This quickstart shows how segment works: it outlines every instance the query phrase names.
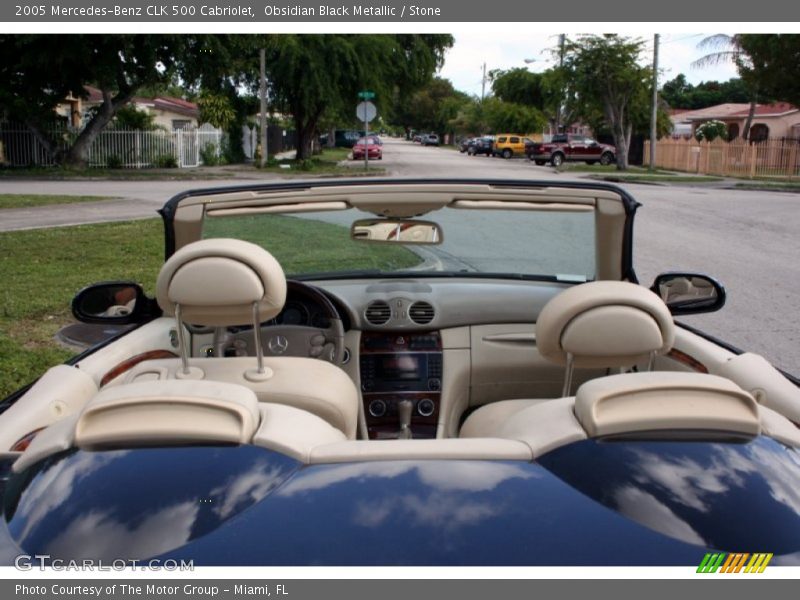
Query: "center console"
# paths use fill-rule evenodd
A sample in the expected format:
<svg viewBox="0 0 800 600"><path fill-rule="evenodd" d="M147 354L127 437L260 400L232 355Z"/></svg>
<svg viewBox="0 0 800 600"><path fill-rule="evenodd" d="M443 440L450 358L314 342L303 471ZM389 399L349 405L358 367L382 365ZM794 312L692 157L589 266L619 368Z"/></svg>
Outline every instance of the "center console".
<svg viewBox="0 0 800 600"><path fill-rule="evenodd" d="M365 418L370 439L394 439L404 436L399 432L407 426L413 438L435 438L441 394L442 364L442 346L439 331L424 333L402 333L364 332L361 337L360 352L360 376Z"/></svg>

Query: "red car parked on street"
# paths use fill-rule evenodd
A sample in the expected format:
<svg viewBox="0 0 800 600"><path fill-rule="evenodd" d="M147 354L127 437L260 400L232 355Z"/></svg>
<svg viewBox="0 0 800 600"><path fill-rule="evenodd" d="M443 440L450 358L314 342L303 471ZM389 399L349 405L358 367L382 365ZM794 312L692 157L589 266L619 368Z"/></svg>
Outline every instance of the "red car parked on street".
<svg viewBox="0 0 800 600"><path fill-rule="evenodd" d="M354 145L352 151L353 160L364 160L365 149L368 154L368 158L380 160L382 159L382 150L381 146L378 142L378 139L373 136L360 138Z"/></svg>
<svg viewBox="0 0 800 600"><path fill-rule="evenodd" d="M525 155L539 166L549 162L556 168L566 161L584 161L588 164L594 164L598 162L603 165L608 165L616 160L616 150L613 146L598 143L593 139L586 136L573 134L555 134L550 142L530 142L525 144Z"/></svg>

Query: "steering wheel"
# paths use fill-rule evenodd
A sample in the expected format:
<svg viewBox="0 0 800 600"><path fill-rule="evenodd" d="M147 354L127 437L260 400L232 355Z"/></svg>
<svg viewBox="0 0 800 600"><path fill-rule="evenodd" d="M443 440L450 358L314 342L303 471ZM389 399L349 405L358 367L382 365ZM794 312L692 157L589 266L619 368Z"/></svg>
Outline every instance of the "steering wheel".
<svg viewBox="0 0 800 600"><path fill-rule="evenodd" d="M340 366L344 357L344 329L341 317L331 300L317 287L299 281L287 280L287 297L305 297L309 302L321 307L323 315L328 322L327 328L302 325L262 325L260 331L264 357L292 356L318 358ZM233 346L237 354L244 353L247 347L247 354L254 355L254 345L252 339L245 340L245 336L250 339L251 331L231 334L223 328L215 330L214 341L215 356L225 355L225 349Z"/></svg>

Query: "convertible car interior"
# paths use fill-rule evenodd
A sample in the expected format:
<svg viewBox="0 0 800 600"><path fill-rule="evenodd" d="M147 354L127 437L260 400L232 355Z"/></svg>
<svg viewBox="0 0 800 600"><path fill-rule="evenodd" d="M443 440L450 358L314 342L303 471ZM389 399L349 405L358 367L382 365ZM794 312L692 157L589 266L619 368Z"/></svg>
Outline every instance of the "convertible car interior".
<svg viewBox="0 0 800 600"><path fill-rule="evenodd" d="M449 183L431 181L209 190L182 195L165 206L167 259L155 285L155 303L135 286L136 300L127 310L113 310L116 283L91 287L76 298L75 313L92 322L87 295L93 297L95 321L137 322L138 327L65 365L55 366L6 406L0 420L0 447L18 472L48 456L72 448L90 449L205 444L248 444L273 449L308 464L410 458L535 460L553 449L586 438L689 439L745 439L763 435L800 448L800 389L759 355L736 352L674 322L673 315L721 305L725 292L714 280L695 274L667 276L652 290L636 283L631 254L632 218L638 204L620 190L606 186ZM518 267L538 260L523 254L507 259L507 270L456 268L469 262L438 245L460 234L444 214L468 215L475 222L485 214L502 213L517 221L530 217L576 219L590 257L573 260L570 270L530 271ZM215 222L280 218L309 224L322 214L353 243L392 251L401 247L421 264L401 270L325 271L288 280L265 238L262 244L231 236ZM300 236L293 251L301 257L316 240ZM478 227L465 245L487 243ZM570 243L549 248L552 254L570 254ZM112 300L98 312L96 305L100 291ZM347 210L370 219L351 223ZM441 223L413 221L422 214Z"/></svg>
<svg viewBox="0 0 800 600"><path fill-rule="evenodd" d="M696 564L710 548L775 552L775 562L799 562L800 392L798 381L756 354L743 352L675 320L680 315L718 310L726 301L723 285L703 273L664 272L648 287L639 284L633 266L633 219L639 205L624 190L605 184L366 179L199 190L176 196L162 208L166 258L155 281L96 283L76 293L71 310L85 323L129 325L128 329L47 372L0 404L0 489L4 498L0 534L0 565L23 552L68 559L171 556L219 564ZM748 514L758 526L730 527L732 515Z"/></svg>

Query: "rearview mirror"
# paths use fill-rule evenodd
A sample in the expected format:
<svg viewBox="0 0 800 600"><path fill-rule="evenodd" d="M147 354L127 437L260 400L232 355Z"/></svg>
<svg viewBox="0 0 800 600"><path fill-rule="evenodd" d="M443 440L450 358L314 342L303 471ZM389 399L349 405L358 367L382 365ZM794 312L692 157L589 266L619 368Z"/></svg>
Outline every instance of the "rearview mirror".
<svg viewBox="0 0 800 600"><path fill-rule="evenodd" d="M74 298L72 304L72 312L76 319L85 323L105 323L126 324L143 322L157 315L160 311L154 301L146 296L140 285L134 283L118 281L98 283L82 289Z"/></svg>
<svg viewBox="0 0 800 600"><path fill-rule="evenodd" d="M351 228L351 238L356 241L385 242L412 244L442 244L443 236L441 228L434 222L410 219L389 219L363 219L354 222Z"/></svg>
<svg viewBox="0 0 800 600"><path fill-rule="evenodd" d="M657 276L652 286L651 290L661 297L673 315L680 315L713 312L722 308L726 301L726 293L724 288L717 280L703 274L669 272Z"/></svg>

